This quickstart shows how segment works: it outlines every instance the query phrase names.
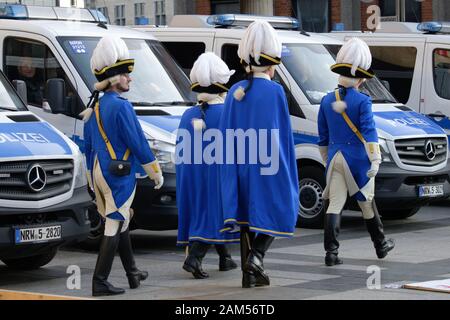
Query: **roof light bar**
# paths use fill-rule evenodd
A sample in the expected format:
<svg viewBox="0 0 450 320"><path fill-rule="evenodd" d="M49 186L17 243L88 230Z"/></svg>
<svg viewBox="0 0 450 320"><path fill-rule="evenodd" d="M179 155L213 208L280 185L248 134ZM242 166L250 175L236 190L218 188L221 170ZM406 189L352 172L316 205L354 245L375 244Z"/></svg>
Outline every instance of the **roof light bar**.
<svg viewBox="0 0 450 320"><path fill-rule="evenodd" d="M16 4L7 4L4 3L0 4L0 19L24 19L28 18L28 13L26 8L24 5Z"/></svg>
<svg viewBox="0 0 450 320"><path fill-rule="evenodd" d="M35 19L56 20L70 20L86 22L99 22L108 23L107 19L100 11L82 8L60 7L30 6L18 4L12 4L2 3L0 6L0 19Z"/></svg>
<svg viewBox="0 0 450 320"><path fill-rule="evenodd" d="M271 24L274 28L279 29L299 29L299 23L297 19L289 17L277 17L259 16L236 14L222 14L220 15L212 15L207 18L207 23L216 26L229 27L233 26L246 27L256 20L262 20L266 21Z"/></svg>
<svg viewBox="0 0 450 320"><path fill-rule="evenodd" d="M433 33L443 33L450 34L450 23L446 22L424 22L419 24L418 23L417 29L422 32Z"/></svg>

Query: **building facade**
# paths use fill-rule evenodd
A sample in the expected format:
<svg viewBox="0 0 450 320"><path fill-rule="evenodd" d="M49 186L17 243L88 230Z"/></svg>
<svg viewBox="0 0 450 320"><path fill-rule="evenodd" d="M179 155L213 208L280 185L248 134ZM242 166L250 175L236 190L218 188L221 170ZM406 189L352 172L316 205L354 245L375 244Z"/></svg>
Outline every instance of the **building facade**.
<svg viewBox="0 0 450 320"><path fill-rule="evenodd" d="M101 11L105 16L109 17L110 23L118 25L144 25L148 24L153 25L165 25L170 22L171 18L176 14L191 14L195 13L195 5L194 1L186 0L86 0L86 6L90 8L95 8Z"/></svg>
<svg viewBox="0 0 450 320"><path fill-rule="evenodd" d="M6 2L36 5L65 6L96 8L109 18L111 24L124 25L167 25L175 14L200 14L205 15L227 13L244 13L271 16L289 16L296 17L304 30L314 32L327 32L331 30L367 30L371 28L369 22L375 13L373 6L377 6L382 21L396 21L417 22L434 20L439 21L450 21L450 0L6 0Z"/></svg>
<svg viewBox="0 0 450 320"><path fill-rule="evenodd" d="M43 6L52 6L71 7L84 8L85 6L85 0L4 0L0 2L7 3L16 3L28 5Z"/></svg>
<svg viewBox="0 0 450 320"><path fill-rule="evenodd" d="M395 21L418 22L433 20L450 21L450 5L448 0L195 0L195 13L200 14L231 13L245 13L265 15L292 16L299 19L304 30L314 32L326 32L332 30L366 30L370 29L367 23L370 17L374 15L374 4L378 9L382 20Z"/></svg>

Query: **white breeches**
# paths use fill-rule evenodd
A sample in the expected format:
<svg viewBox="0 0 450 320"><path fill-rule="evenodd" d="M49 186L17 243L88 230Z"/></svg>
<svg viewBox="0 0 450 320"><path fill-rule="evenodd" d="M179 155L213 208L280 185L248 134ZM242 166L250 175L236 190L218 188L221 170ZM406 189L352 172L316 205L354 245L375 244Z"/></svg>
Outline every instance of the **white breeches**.
<svg viewBox="0 0 450 320"><path fill-rule="evenodd" d="M117 211L125 218L121 231L122 232L126 231L133 214L131 207L135 195L136 187L126 202L119 208L116 207L112 192L105 179L103 176L98 159L96 158L94 163L93 178L94 191L96 196L97 211L105 218L105 225L104 236L113 236L117 234L120 224L120 220L111 219L107 217L110 214Z"/></svg>
<svg viewBox="0 0 450 320"><path fill-rule="evenodd" d="M104 235L107 236L112 236L116 235L119 229L120 223L121 221L108 218L106 218L105 224ZM127 230L129 225L129 219L125 219L127 220L123 221L123 225L120 232L122 233L123 232Z"/></svg>
<svg viewBox="0 0 450 320"><path fill-rule="evenodd" d="M328 170L332 170L330 179L329 184L329 204L326 214L340 214L343 209L347 199L348 192L348 188L345 177L344 158L340 152L336 156L333 167ZM363 201L365 202L357 201L362 211L364 219L370 219L374 217L374 213L372 201ZM372 195L371 199L374 197Z"/></svg>

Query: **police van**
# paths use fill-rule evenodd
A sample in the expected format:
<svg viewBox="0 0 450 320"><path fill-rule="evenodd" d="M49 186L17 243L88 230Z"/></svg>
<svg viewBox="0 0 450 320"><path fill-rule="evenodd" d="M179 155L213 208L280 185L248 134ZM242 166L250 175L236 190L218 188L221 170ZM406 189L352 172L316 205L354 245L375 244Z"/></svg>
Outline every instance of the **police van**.
<svg viewBox="0 0 450 320"><path fill-rule="evenodd" d="M282 64L277 67L275 79L284 87L288 99L299 171L300 200L299 225L310 227L320 227L323 221L324 205L322 195L325 185L324 165L318 150L317 116L322 97L336 88L338 76L330 71L330 66L335 63L335 55L343 42L326 36L298 31L298 21L292 18L270 17L226 14L222 15L205 16L185 15L175 16L167 28L136 26L136 29L146 31L156 36L166 47L187 73L198 56L205 51L211 51L222 57L229 67L237 71L230 81L234 83L246 76L237 55L238 45L247 25L256 19L265 19L277 29L283 44ZM450 193L448 155L448 141L444 131L426 117L410 109L395 99L386 89L377 78L365 82L361 90L372 97L374 114L379 136L383 161L376 179L376 196L381 215L392 218L405 218L411 216L432 199L447 197ZM349 207L354 208L355 203L349 202Z"/></svg>
<svg viewBox="0 0 450 320"><path fill-rule="evenodd" d="M421 23L389 22L381 22L380 27L374 33L348 32L336 32L329 35L343 40L353 36L357 36L367 42L373 55L373 62L372 67L379 78L383 80L394 96L402 103L415 110L428 116L445 129L450 136L450 76L450 22L427 22Z"/></svg>
<svg viewBox="0 0 450 320"><path fill-rule="evenodd" d="M83 157L77 145L43 119L31 113L2 72L0 72L0 259L11 268L26 269L39 268L52 260L60 246L85 240L90 230L87 209L93 203L87 188L86 173L83 162ZM26 95L26 87L22 81L16 81L17 90Z"/></svg>
<svg viewBox="0 0 450 320"><path fill-rule="evenodd" d="M141 170L133 206L134 216L131 227L152 230L177 229L176 191L174 156L176 136L173 132L178 126L182 113L191 102L192 95L189 88L189 80L160 43L152 35L125 27L109 25L105 17L97 10L70 8L29 6L7 4L0 8L0 29L1 67L10 81L21 80L26 83L28 91L27 102L31 111L60 130L80 147L84 152L83 123L78 114L84 110L92 93L96 80L90 69L90 60L92 53L98 42L103 36L114 35L120 37L125 41L135 62L130 91L125 94L134 107L150 146L160 163L165 179L164 186L158 190L154 190L154 184ZM95 245L102 236L102 221L94 209L90 214L91 222L91 233L87 245Z"/></svg>

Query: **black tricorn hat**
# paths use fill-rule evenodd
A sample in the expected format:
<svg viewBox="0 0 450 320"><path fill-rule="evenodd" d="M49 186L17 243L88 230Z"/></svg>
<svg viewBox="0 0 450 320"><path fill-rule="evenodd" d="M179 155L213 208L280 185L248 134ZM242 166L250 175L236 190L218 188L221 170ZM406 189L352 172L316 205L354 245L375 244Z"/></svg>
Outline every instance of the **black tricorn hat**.
<svg viewBox="0 0 450 320"><path fill-rule="evenodd" d="M366 70L360 67L359 66L356 70L355 75L351 74L351 70L353 66L352 64L341 63L333 64L330 68L332 72L339 74L346 77L353 78L363 78L370 79L374 77L375 75L372 69L370 68Z"/></svg>
<svg viewBox="0 0 450 320"><path fill-rule="evenodd" d="M196 82L191 85L191 90L194 92L200 93L219 94L221 93L228 92L229 89L227 85L225 84L218 83L214 83L207 87L203 87L197 82Z"/></svg>
<svg viewBox="0 0 450 320"><path fill-rule="evenodd" d="M94 74L95 74L97 80L100 82L104 80L115 76L121 74L130 73L133 71L134 67L134 59L128 59L124 60L119 60L114 64L110 66L105 67L100 70L94 70Z"/></svg>

